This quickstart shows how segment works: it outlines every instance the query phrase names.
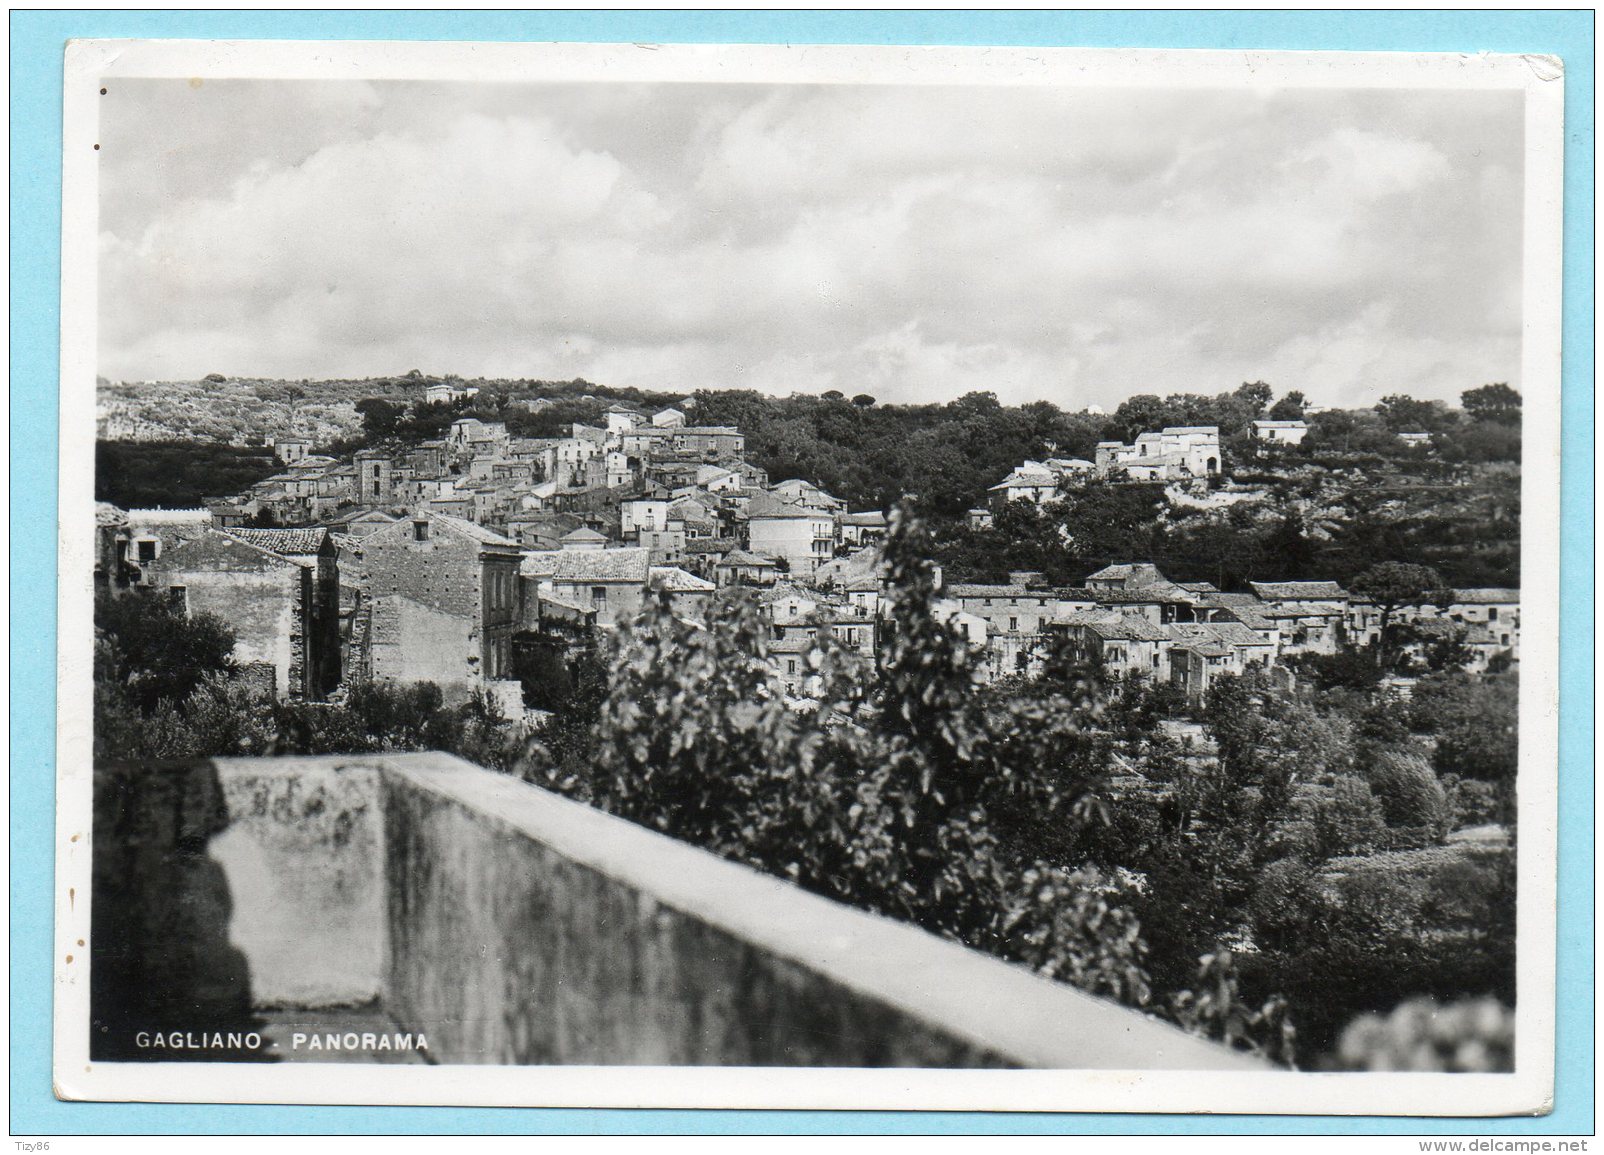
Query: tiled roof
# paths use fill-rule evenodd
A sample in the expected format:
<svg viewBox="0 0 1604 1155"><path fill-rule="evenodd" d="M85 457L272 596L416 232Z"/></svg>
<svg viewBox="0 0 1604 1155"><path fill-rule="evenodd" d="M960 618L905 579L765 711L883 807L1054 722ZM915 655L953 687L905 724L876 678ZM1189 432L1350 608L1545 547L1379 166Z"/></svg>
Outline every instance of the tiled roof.
<svg viewBox="0 0 1604 1155"><path fill-rule="evenodd" d="M1275 620L1268 614L1268 609L1254 594L1213 592L1207 594L1203 600L1205 605L1225 610L1243 624L1254 629L1270 629L1275 627Z"/></svg>
<svg viewBox="0 0 1604 1155"><path fill-rule="evenodd" d="M750 499L746 512L749 520L760 519L787 519L810 518L818 515L814 512L768 493L759 492Z"/></svg>
<svg viewBox="0 0 1604 1155"><path fill-rule="evenodd" d="M1211 623L1173 623L1168 628L1176 639L1210 639L1233 646L1243 646L1262 647L1270 644L1245 625L1238 622L1215 622Z"/></svg>
<svg viewBox="0 0 1604 1155"><path fill-rule="evenodd" d="M521 548L519 543L468 520L435 512L430 514L431 522L444 525L448 530L470 538L483 544L501 546L516 549Z"/></svg>
<svg viewBox="0 0 1604 1155"><path fill-rule="evenodd" d="M740 549L733 549L718 564L719 568L730 567L778 568L776 563L771 560Z"/></svg>
<svg viewBox="0 0 1604 1155"><path fill-rule="evenodd" d="M1095 580L1106 581L1123 580L1128 587L1167 580L1153 563L1117 563L1105 567L1088 576L1086 581L1090 582Z"/></svg>
<svg viewBox="0 0 1604 1155"><path fill-rule="evenodd" d="M651 566L649 572L652 589L674 592L710 592L716 588L714 584L698 577L678 567L670 566Z"/></svg>
<svg viewBox="0 0 1604 1155"><path fill-rule="evenodd" d="M1132 457L1121 460L1117 465L1128 470L1147 467L1163 468L1183 464L1186 460L1183 454L1176 453L1159 454Z"/></svg>
<svg viewBox="0 0 1604 1155"><path fill-rule="evenodd" d="M998 484L989 487L988 491L995 491L1015 487L1056 487L1058 479L1051 471L1044 468L1039 470L1028 470L1021 468L1016 468Z"/></svg>
<svg viewBox="0 0 1604 1155"><path fill-rule="evenodd" d="M1199 595L1167 580L1143 584L1135 588L1093 591L1092 596L1099 602L1113 604L1148 604L1175 603L1194 604L1199 601Z"/></svg>
<svg viewBox="0 0 1604 1155"><path fill-rule="evenodd" d="M1063 621L1063 625L1084 627L1106 640L1164 641L1170 638L1164 627L1156 625L1139 616L1109 612L1103 613L1083 612L1070 615Z"/></svg>
<svg viewBox="0 0 1604 1155"><path fill-rule="evenodd" d="M650 551L639 546L614 549L577 551L571 550L558 551L554 560L552 579L558 582L637 582L644 585L648 579Z"/></svg>
<svg viewBox="0 0 1604 1155"><path fill-rule="evenodd" d="M606 536L594 530L582 526L564 535L560 541L577 543L584 542L604 542L608 540Z"/></svg>
<svg viewBox="0 0 1604 1155"><path fill-rule="evenodd" d="M552 576L556 571L555 560L560 551L532 551L525 554L520 564L520 572L522 576L538 578Z"/></svg>
<svg viewBox="0 0 1604 1155"><path fill-rule="evenodd" d="M841 518L842 524L866 527L883 527L887 524L885 514L880 511L868 511L864 512L843 514Z"/></svg>
<svg viewBox="0 0 1604 1155"><path fill-rule="evenodd" d="M1519 589L1495 588L1472 588L1454 590L1454 604L1478 605L1483 604L1520 604L1520 593Z"/></svg>
<svg viewBox="0 0 1604 1155"><path fill-rule="evenodd" d="M1321 600L1346 599L1348 595L1335 581L1292 581L1288 582L1249 582L1250 587L1262 600Z"/></svg>
<svg viewBox="0 0 1604 1155"><path fill-rule="evenodd" d="M277 529L253 529L240 527L228 531L235 537L257 547L282 555L301 555L318 553L327 539L329 531L325 527Z"/></svg>
<svg viewBox="0 0 1604 1155"><path fill-rule="evenodd" d="M126 513L111 503L103 502L96 502L95 513L97 526L119 526L127 524L128 518Z"/></svg>
<svg viewBox="0 0 1604 1155"><path fill-rule="evenodd" d="M690 554L712 555L717 554L728 554L736 550L733 540L725 538L689 538L685 543L685 551Z"/></svg>
<svg viewBox="0 0 1604 1155"><path fill-rule="evenodd" d="M793 598L817 605L821 600L820 596L813 591L804 589L793 582L783 581L763 591L758 596L760 601L766 604Z"/></svg>
<svg viewBox="0 0 1604 1155"><path fill-rule="evenodd" d="M980 583L957 583L945 587L941 592L947 596L957 598L1018 598L1033 595L1023 585L984 584Z"/></svg>
<svg viewBox="0 0 1604 1155"><path fill-rule="evenodd" d="M817 640L810 632L802 632L795 635L772 640L768 644L769 653L786 654L803 654L819 648Z"/></svg>

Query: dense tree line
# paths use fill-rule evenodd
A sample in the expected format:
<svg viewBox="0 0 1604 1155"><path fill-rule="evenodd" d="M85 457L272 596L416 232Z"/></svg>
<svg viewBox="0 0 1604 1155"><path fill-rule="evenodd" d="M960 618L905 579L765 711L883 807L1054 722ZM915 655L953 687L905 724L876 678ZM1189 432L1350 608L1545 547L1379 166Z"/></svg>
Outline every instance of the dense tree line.
<svg viewBox="0 0 1604 1155"><path fill-rule="evenodd" d="M270 449L249 448L217 443L177 441L100 441L96 447L95 484L96 500L109 502L122 508L193 508L202 505L205 499L235 495L273 474L279 468Z"/></svg>

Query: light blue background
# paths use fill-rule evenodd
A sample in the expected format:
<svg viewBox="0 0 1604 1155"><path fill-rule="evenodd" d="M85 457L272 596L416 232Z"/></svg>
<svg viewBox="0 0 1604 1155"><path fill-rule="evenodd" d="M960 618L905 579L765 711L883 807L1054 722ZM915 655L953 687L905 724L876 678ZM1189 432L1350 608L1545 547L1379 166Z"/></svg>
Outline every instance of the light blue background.
<svg viewBox="0 0 1604 1155"><path fill-rule="evenodd" d="M300 1132L327 1133L573 1132L1028 1133L1592 1133L1594 1106L1592 671L1593 31L1591 12L1353 12L831 13L13 12L11 25L12 433L11 1134ZM62 51L69 37L900 43L1548 53L1564 59L1566 121L1561 746L1559 863L1558 1078L1555 1113L1545 1118L1490 1121L1080 1115L523 1110L507 1109L122 1105L58 1103L50 1091L55 651L55 537Z"/></svg>

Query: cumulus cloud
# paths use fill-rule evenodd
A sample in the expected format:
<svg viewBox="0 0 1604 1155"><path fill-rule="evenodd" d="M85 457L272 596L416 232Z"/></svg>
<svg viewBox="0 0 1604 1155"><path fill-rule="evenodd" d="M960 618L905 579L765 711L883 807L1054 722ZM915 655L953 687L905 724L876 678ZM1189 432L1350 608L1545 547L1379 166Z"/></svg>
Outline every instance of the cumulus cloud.
<svg viewBox="0 0 1604 1155"><path fill-rule="evenodd" d="M1521 114L1518 98L1469 93L1217 92L674 85L504 86L459 85L137 81L109 96L102 127L101 364L109 378L156 381L218 372L296 377L426 372L564 378L673 389L743 385L777 393L833 388L901 401L939 400L985 388L1008 400L1110 405L1131 392L1216 391L1258 377L1329 403L1363 403L1397 389L1442 398L1490 380L1519 381Z"/></svg>

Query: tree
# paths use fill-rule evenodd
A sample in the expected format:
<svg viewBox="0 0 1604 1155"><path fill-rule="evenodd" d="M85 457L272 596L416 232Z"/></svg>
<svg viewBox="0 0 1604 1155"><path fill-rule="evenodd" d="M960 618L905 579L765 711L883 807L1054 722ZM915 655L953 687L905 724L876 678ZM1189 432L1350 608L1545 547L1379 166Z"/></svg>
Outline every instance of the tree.
<svg viewBox="0 0 1604 1155"><path fill-rule="evenodd" d="M1377 654L1378 664L1383 664L1389 649L1391 619L1401 605L1416 604L1441 596L1444 586L1441 576L1431 567L1409 563L1389 561L1371 566L1353 578L1350 584L1351 591L1370 597L1380 609L1380 643Z"/></svg>
<svg viewBox="0 0 1604 1155"><path fill-rule="evenodd" d="M1302 419L1306 402L1305 395L1300 391L1292 389L1270 408L1268 416L1274 420L1295 420Z"/></svg>
<svg viewBox="0 0 1604 1155"><path fill-rule="evenodd" d="M357 402L354 407L363 419L364 434L371 441L385 439L396 435L398 424L405 413L405 407L380 398L366 398Z"/></svg>
<svg viewBox="0 0 1604 1155"><path fill-rule="evenodd" d="M1522 405L1521 394L1504 383L1493 383L1461 393L1461 406L1471 419L1478 422L1516 423L1520 420Z"/></svg>
<svg viewBox="0 0 1604 1155"><path fill-rule="evenodd" d="M1446 793L1440 781L1423 757L1407 749L1382 749L1371 753L1364 768L1366 780L1380 803L1386 821L1391 826L1430 827L1437 836L1446 832L1450 811Z"/></svg>
<svg viewBox="0 0 1604 1155"><path fill-rule="evenodd" d="M1274 390L1262 380L1243 384L1234 391L1233 397L1247 407L1253 418L1257 418L1271 402Z"/></svg>
<svg viewBox="0 0 1604 1155"><path fill-rule="evenodd" d="M1388 428L1394 432L1418 431L1431 432L1443 427L1447 414L1445 408L1438 402L1418 400L1403 394L1394 394L1382 398L1375 408Z"/></svg>
<svg viewBox="0 0 1604 1155"><path fill-rule="evenodd" d="M856 394L852 399L852 403L859 408L868 408L875 405L876 399L871 395L864 393Z"/></svg>
<svg viewBox="0 0 1604 1155"><path fill-rule="evenodd" d="M133 703L148 714L161 700L176 703L185 700L208 676L231 673L235 638L225 621L207 612L188 615L175 611L165 599L135 592L119 596L103 593L95 599L95 622L108 644L96 657L105 664L95 675L121 682Z"/></svg>
<svg viewBox="0 0 1604 1155"><path fill-rule="evenodd" d="M821 400L832 401L836 401L843 400L845 396L842 391L834 389L824 391L820 394Z"/></svg>

